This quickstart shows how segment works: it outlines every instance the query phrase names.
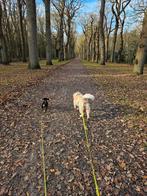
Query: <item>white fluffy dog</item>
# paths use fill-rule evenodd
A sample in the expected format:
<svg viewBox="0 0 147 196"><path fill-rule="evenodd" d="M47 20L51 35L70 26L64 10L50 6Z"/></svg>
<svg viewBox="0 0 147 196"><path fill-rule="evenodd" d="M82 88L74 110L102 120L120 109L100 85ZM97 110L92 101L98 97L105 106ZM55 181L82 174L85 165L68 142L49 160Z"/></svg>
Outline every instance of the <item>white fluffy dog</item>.
<svg viewBox="0 0 147 196"><path fill-rule="evenodd" d="M83 94L79 92L75 92L73 95L73 101L74 109L76 109L78 107L80 113L80 117L84 116L84 112L86 112L87 118L88 120L90 116L90 108L89 99L93 101L95 98L93 95L89 94L84 94L83 96Z"/></svg>

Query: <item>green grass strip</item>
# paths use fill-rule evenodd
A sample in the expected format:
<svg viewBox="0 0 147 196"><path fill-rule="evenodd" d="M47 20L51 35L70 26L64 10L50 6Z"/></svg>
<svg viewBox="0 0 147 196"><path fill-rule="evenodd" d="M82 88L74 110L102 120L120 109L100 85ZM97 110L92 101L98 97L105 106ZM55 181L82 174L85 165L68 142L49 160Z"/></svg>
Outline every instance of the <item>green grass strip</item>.
<svg viewBox="0 0 147 196"><path fill-rule="evenodd" d="M87 125L85 120L84 115L82 117L84 130L85 132L86 143L90 159L90 161L92 172L93 179L95 187L96 192L96 196L100 196L100 193L98 183L96 177L95 171L92 159L92 156L89 143L88 140L88 130Z"/></svg>
<svg viewBox="0 0 147 196"><path fill-rule="evenodd" d="M47 185L46 178L45 163L44 148L44 143L43 132L43 128L42 119L41 122L41 147L42 161L43 174L44 180L44 195L47 196Z"/></svg>

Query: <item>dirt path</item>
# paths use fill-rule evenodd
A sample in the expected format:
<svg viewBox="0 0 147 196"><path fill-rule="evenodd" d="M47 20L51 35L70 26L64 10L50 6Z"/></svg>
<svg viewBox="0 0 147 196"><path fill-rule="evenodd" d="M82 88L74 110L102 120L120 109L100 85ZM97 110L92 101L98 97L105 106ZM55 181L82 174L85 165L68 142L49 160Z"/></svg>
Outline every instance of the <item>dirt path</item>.
<svg viewBox="0 0 147 196"><path fill-rule="evenodd" d="M41 162L40 143L40 120L43 119L45 147L45 152L47 180L47 185L48 195L64 195L85 195L90 196L95 194L88 157L85 145L84 133L81 120L77 112L73 111L72 98L72 94L78 90L84 93L91 93L95 95L96 99L92 105L93 113L89 125L92 152L98 181L101 188L102 195L121 195L132 196L145 194L145 190L142 178L144 174L145 163L143 159L139 157L140 153L136 147L136 141L132 141L130 146L129 130L121 120L122 111L119 107L110 103L106 99L102 87L96 84L91 77L87 69L76 59L55 72L50 78L46 78L40 85L29 88L24 93L19 99L9 103L1 108L2 119L0 137L1 141L0 148L0 187L0 195L9 190L9 195L25 195L28 193L32 196L36 196L43 195L43 180ZM41 110L40 106L42 97L49 97L49 110L44 114Z"/></svg>

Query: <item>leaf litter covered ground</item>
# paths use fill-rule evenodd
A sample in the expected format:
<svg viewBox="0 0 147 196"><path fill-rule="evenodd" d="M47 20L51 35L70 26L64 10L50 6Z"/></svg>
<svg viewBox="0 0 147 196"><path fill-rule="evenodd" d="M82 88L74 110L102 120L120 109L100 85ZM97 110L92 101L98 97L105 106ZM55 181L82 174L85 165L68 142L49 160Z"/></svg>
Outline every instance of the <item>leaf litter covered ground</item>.
<svg viewBox="0 0 147 196"><path fill-rule="evenodd" d="M104 68L93 66L84 67L77 59L55 71L43 80L34 86L27 87L21 96L9 101L2 105L0 113L2 114L0 138L1 142L0 147L0 195L43 195L43 179L41 149L41 140L40 136L41 130L41 118L44 133L45 149L45 157L47 180L47 187L48 195L95 195L94 186L91 171L88 153L86 148L82 121L79 117L79 113L73 110L72 99L72 94L78 90L84 93L92 93L96 99L91 105L92 109L91 119L88 123L89 133L89 137L96 174L101 193L101 195L112 195L141 196L146 194L146 188L145 156L146 144L145 140L146 112L145 100L146 88L146 75L142 77L134 77L127 71L117 67ZM43 113L40 107L42 97L49 97L49 108L47 112Z"/></svg>
<svg viewBox="0 0 147 196"><path fill-rule="evenodd" d="M6 102L6 101L14 98L20 96L23 91L24 91L26 87L31 86L37 84L45 77L47 77L50 72L57 68L61 65L68 63L70 61L64 61L60 62L56 60L54 60L52 61L54 66L47 66L45 60L40 60L41 70L31 70L27 69L27 63L18 62L12 63L9 65L1 65L0 63L0 103Z"/></svg>

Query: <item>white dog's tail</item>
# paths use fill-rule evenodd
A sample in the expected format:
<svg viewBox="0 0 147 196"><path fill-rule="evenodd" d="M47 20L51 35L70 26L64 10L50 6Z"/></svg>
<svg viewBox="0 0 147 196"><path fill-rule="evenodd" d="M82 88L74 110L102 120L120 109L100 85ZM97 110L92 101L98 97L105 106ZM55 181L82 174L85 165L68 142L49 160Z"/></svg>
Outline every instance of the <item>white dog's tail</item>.
<svg viewBox="0 0 147 196"><path fill-rule="evenodd" d="M92 101L96 98L91 94L85 94L84 93L83 98L87 99L91 99Z"/></svg>

